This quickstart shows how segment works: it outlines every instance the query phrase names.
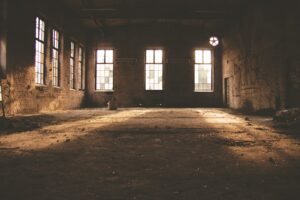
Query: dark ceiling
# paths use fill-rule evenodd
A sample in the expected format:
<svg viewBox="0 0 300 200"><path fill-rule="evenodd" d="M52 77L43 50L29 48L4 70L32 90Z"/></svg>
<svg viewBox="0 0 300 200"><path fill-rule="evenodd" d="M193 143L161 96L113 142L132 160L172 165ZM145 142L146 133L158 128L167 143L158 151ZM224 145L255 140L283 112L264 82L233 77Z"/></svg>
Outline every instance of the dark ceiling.
<svg viewBox="0 0 300 200"><path fill-rule="evenodd" d="M213 25L217 26L221 24L226 20L235 17L240 11L242 7L245 7L241 0L62 0L65 4L78 14L83 25L88 28L107 28L123 26L131 24L141 24L157 22L158 23L180 23L189 26L194 26Z"/></svg>

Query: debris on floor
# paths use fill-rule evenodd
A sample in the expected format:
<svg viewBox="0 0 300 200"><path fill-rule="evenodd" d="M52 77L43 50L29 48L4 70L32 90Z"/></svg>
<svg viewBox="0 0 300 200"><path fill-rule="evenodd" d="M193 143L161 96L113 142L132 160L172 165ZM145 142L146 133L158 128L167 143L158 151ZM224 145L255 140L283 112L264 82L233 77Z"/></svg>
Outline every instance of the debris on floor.
<svg viewBox="0 0 300 200"><path fill-rule="evenodd" d="M113 112L106 109L92 109L61 111L32 116L24 116L8 119L14 123L14 127L0 131L0 199L18 199L45 200L53 196L58 200L66 199L66 195L74 200L85 199L133 199L128 197L136 197L136 199L274 199L285 193L286 199L296 199L300 194L300 174L299 170L300 162L300 150L299 139L289 136L287 131L267 126L264 117L251 116L251 121L243 120L248 116L231 114L230 110L218 109L192 109L188 108L176 109L148 108L123 109ZM228 198L224 198L224 194L230 194ZM261 190L265 186L268 190Z"/></svg>
<svg viewBox="0 0 300 200"><path fill-rule="evenodd" d="M277 112L274 118L275 121L287 122L300 121L300 108L295 108L291 109L283 110Z"/></svg>

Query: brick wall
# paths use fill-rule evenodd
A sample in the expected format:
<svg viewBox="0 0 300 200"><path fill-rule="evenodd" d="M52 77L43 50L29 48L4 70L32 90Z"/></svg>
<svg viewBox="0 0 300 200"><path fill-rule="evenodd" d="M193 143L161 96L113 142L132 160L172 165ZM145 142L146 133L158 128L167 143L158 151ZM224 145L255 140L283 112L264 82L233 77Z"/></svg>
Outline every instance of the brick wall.
<svg viewBox="0 0 300 200"><path fill-rule="evenodd" d="M5 94L4 98L8 114L27 113L50 110L78 108L82 105L84 98L84 91L74 90L69 90L69 69L70 41L72 40L85 47L85 32L83 32L72 12L64 8L59 2L41 1L32 0L26 1L10 0L8 3L8 14L7 29L8 33L7 46L7 71L3 89ZM45 85L39 87L35 83L35 19L37 16L42 17L46 23L46 52ZM56 27L60 32L62 37L60 58L61 62L60 81L61 85L58 89L52 86L52 68L50 48L51 40L51 29ZM76 50L78 56L78 47Z"/></svg>
<svg viewBox="0 0 300 200"><path fill-rule="evenodd" d="M230 83L229 90L229 106L233 108L250 110L254 111L270 109L280 109L290 107L300 106L299 67L300 53L299 49L300 19L298 10L300 5L295 2L292 4L282 4L278 5L274 2L273 6L261 2L256 4L252 4L242 18L237 19L233 23L223 41L223 79L228 78Z"/></svg>
<svg viewBox="0 0 300 200"><path fill-rule="evenodd" d="M112 96L116 98L118 105L123 107L143 105L144 106L156 106L177 107L186 106L190 107L201 106L222 106L221 58L221 50L220 46L212 49L214 56L214 92L210 93L198 93L194 92L194 52L195 48L212 48L209 44L210 33L200 27L185 26L179 23L150 23L146 24L131 24L127 26L109 29L103 36L99 33L94 33L88 42L89 46L88 59L88 99L90 105L104 106ZM103 92L99 92L95 90L95 58L96 50L102 48L113 48L115 52L114 81L115 81L114 92L107 93ZM164 79L164 91L145 91L145 52L147 48L152 48L154 47L162 48L165 52Z"/></svg>

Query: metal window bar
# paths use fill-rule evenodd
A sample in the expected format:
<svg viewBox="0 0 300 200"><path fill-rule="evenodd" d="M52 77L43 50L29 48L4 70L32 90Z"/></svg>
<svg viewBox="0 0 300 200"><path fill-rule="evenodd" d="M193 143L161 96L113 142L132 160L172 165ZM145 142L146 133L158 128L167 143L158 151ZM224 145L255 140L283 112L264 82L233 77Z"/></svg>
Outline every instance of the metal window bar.
<svg viewBox="0 0 300 200"><path fill-rule="evenodd" d="M78 81L79 89L83 90L85 89L84 86L84 72L83 59L84 51L83 53L83 49L81 46L79 49L78 65L78 77L79 77Z"/></svg>
<svg viewBox="0 0 300 200"><path fill-rule="evenodd" d="M113 89L113 71L114 61L113 50L97 50L97 56L96 61L97 59L96 66L96 90L103 91L112 91Z"/></svg>
<svg viewBox="0 0 300 200"><path fill-rule="evenodd" d="M45 22L38 17L36 19L36 23L35 46L35 82L38 84L44 84L44 77L45 59Z"/></svg>
<svg viewBox="0 0 300 200"><path fill-rule="evenodd" d="M146 68L145 73L146 71L145 77L146 81L145 86L147 87L144 89L149 90L163 90L163 50L159 49L150 49L146 50Z"/></svg>
<svg viewBox="0 0 300 200"><path fill-rule="evenodd" d="M194 68L195 66L194 73L195 73L194 77L195 89L194 87L195 92L212 92L212 54L211 50L203 49L205 50L196 50L195 53L195 61Z"/></svg>
<svg viewBox="0 0 300 200"><path fill-rule="evenodd" d="M71 46L70 59L70 87L71 89L75 89L75 43L73 42L71 42Z"/></svg>
<svg viewBox="0 0 300 200"><path fill-rule="evenodd" d="M59 87L60 85L59 77L60 75L60 34L57 30L53 29L52 34L52 63L53 79L52 84L53 82L53 86Z"/></svg>

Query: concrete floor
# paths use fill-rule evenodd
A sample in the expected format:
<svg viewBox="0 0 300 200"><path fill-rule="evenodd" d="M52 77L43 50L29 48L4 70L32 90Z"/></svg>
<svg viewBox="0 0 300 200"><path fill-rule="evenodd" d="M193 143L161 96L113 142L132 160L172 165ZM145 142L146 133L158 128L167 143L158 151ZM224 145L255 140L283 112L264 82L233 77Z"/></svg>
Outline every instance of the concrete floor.
<svg viewBox="0 0 300 200"><path fill-rule="evenodd" d="M9 119L6 125L2 120L0 135L0 200L86 200L101 199L105 200L116 199L227 199L295 199L300 196L300 134L298 130L281 130L274 128L273 123L269 117L250 117L250 121L242 115L238 115L229 110L221 109L123 109L116 111L108 111L101 109L90 109L86 110L64 111L27 116L20 116Z"/></svg>

